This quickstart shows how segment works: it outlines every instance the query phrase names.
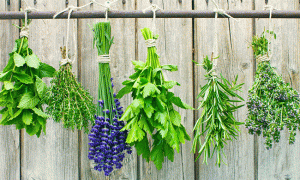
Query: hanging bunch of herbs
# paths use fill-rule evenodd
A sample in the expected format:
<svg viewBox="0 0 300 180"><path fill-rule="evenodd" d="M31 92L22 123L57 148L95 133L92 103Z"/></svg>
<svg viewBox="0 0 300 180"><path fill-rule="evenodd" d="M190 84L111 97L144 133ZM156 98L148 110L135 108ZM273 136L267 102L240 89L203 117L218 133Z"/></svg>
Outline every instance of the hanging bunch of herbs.
<svg viewBox="0 0 300 180"><path fill-rule="evenodd" d="M265 138L265 144L267 149L273 148L272 147L273 142L279 142L280 136L280 132L286 127L289 132L289 144L293 144L295 140L296 131L299 127L300 121L299 107L300 101L298 92L292 88L281 79L283 78L274 71L275 68L271 66L269 60L258 62L258 65L253 86L249 91L247 104L248 112L248 116L245 124L250 134L262 134ZM269 55L268 47L270 43L266 37L266 34L277 38L273 31L269 32L268 30L263 32L260 37L256 36L253 37L252 46L255 55L257 59Z"/></svg>
<svg viewBox="0 0 300 180"><path fill-rule="evenodd" d="M237 84L237 80L238 76L236 76L235 80L231 83L220 74L220 77L218 77L213 68L213 59L211 60L206 56L203 61L201 65L207 73L205 76L207 81L207 84L201 87L199 95L197 97L199 100L201 97L199 109L202 108L202 112L200 118L196 122L194 128L194 140L192 149L194 153L198 150L199 154L197 160L203 153L204 155L203 162L207 163L207 159L212 157L216 152L217 159L216 163L220 167L222 159L223 149L228 140L232 141L232 138L234 138L238 135L239 129L239 125L244 124L237 121L235 118L233 113L239 108L244 105L238 105L233 104L244 100L235 92L240 91L242 84ZM200 138L205 134L204 143Z"/></svg>
<svg viewBox="0 0 300 180"><path fill-rule="evenodd" d="M42 106L44 103L43 98L45 95L47 88L46 84L43 82L42 78L47 77L53 77L55 70L52 66L41 62L39 58L33 52L28 46L28 38L26 36L16 39L14 48L10 54L8 63L0 74L0 80L3 84L0 94L0 106L4 107L0 112L2 114L1 125L10 125L15 124L17 129L21 129L25 128L27 133L32 136L36 134L38 138L42 130L46 134L46 122L48 115L43 112Z"/></svg>
<svg viewBox="0 0 300 180"><path fill-rule="evenodd" d="M65 128L69 128L73 130L76 128L80 130L84 127L85 133L89 132L88 126L90 120L92 124L94 123L93 118L96 112L96 108L93 102L93 98L89 94L77 80L72 71L72 66L71 62L68 62L62 65L61 65L55 76L51 81L51 86L48 91L48 97L47 101L49 106L46 108L47 112L52 116L54 121L58 122L62 121ZM66 51L66 47L61 48L62 56L63 59L67 59Z"/></svg>
<svg viewBox="0 0 300 180"><path fill-rule="evenodd" d="M171 65L166 65L160 66L159 57L156 51L156 46L148 46L148 54L146 62L138 61L133 61L135 73L128 77L132 80L127 80L123 82L124 88L121 89L117 97L123 97L125 94L132 93L133 101L128 107L120 120L127 120L127 123L122 130L124 131L128 130L130 131L126 140L126 142L135 147L139 156L142 154L147 161L152 160L158 169L161 169L165 156L172 162L174 159L174 148L179 152L181 142L185 144L185 140L190 140L190 138L181 122L181 115L174 109L173 104L184 109L192 109L191 107L184 103L169 90L180 83L173 81L164 81L163 70L173 71L177 71L177 66ZM156 40L158 36L154 36L148 27L141 30L145 40L152 42ZM154 141L152 145L149 144L148 135L151 136Z"/></svg>
<svg viewBox="0 0 300 180"><path fill-rule="evenodd" d="M99 61L99 75L98 102L97 115L95 115L95 125L93 126L89 135L90 145L88 158L96 163L93 169L100 171L104 171L105 176L109 176L109 174L113 171L114 165L118 170L122 167L121 163L125 156L125 150L129 154L133 153L132 152L131 148L125 141L127 137L127 131L120 131L124 126L124 121L120 120L123 113L119 100L115 98L116 94L113 93L113 86L110 69L109 60ZM93 28L94 34L94 43L97 48L99 56L108 56L110 48L114 40L111 37L111 29L110 22L101 22L94 24Z"/></svg>

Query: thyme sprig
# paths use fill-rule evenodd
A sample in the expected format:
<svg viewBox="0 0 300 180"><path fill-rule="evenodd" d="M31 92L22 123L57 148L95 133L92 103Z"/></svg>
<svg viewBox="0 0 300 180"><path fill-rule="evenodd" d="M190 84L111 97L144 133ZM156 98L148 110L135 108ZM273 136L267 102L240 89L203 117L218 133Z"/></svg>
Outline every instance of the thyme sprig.
<svg viewBox="0 0 300 180"><path fill-rule="evenodd" d="M213 69L213 64L211 59L210 61L207 55L204 59L203 64L197 64L203 66L207 73L205 76L207 81L207 84L201 87L199 95L197 97L199 100L201 97L199 109L202 108L202 114L196 122L194 129L195 134L194 139L192 150L195 153L197 149L199 154L197 160L204 152L203 162L207 163L207 159L212 157L216 152L217 158L216 164L221 165L222 158L223 149L228 140L230 141L238 135L239 130L238 126L244 123L238 122L235 118L233 113L239 108L244 105L237 106L233 103L237 103L243 101L243 98L236 94L237 91L241 91L241 86L244 84L237 84L237 80L238 76L236 76L235 80L231 83L221 75L218 77ZM201 136L205 135L204 143L201 140ZM233 98L237 99L239 100L234 100Z"/></svg>
<svg viewBox="0 0 300 180"><path fill-rule="evenodd" d="M72 63L67 63L60 66L59 70L51 81L51 86L48 91L48 105L49 105L46 109L48 113L52 116L54 121L58 122L62 121L65 128L69 128L73 130L76 128L80 130L84 127L85 133L88 133L89 120L92 124L94 123L93 118L96 111L96 107L93 103L93 99L80 83L77 80L72 71ZM65 47L61 49L63 59L66 59L66 49Z"/></svg>
<svg viewBox="0 0 300 180"><path fill-rule="evenodd" d="M284 83L283 79L274 70L275 68L271 66L269 61L263 61L258 63L258 65L253 86L249 89L247 105L248 111L248 116L245 124L250 134L254 134L263 135L265 138L265 144L267 149L272 148L273 142L279 143L280 137L280 133L285 127L288 128L289 134L289 144L293 144L295 140L296 131L300 123L300 111L299 113L300 102L299 95L297 91L290 87L288 83ZM267 32L276 39L276 33L267 31L263 32L261 36L254 36L253 39L252 46L255 56L262 56L268 53L268 47L270 43L266 37Z"/></svg>

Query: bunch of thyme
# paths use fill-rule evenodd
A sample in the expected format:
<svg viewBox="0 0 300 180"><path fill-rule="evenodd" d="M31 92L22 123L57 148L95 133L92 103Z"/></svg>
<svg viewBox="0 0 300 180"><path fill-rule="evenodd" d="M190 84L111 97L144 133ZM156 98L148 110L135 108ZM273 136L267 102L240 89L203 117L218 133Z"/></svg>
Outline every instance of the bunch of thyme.
<svg viewBox="0 0 300 180"><path fill-rule="evenodd" d="M228 140L232 141L232 138L234 138L238 135L239 129L239 125L244 124L241 122L237 122L233 114L237 109L243 106L243 105L236 106L234 103L243 101L243 98L236 94L237 91L241 91L241 86L244 84L237 84L237 80L238 76L236 76L235 80L231 83L221 75L218 77L213 68L213 64L211 59L210 61L207 55L204 59L203 64L201 64L207 73L205 76L208 83L202 87L200 92L197 98L202 98L201 103L199 107L203 109L200 118L196 122L194 129L195 133L193 145L192 150L195 153L197 149L199 154L197 160L204 152L203 162L207 163L207 159L212 157L216 152L217 158L216 164L220 167L222 159L222 155L223 149ZM204 143L201 140L201 135L205 135ZM240 100L234 100L231 98L236 98ZM213 150L211 154L211 149Z"/></svg>
<svg viewBox="0 0 300 180"><path fill-rule="evenodd" d="M78 82L76 78L72 72L72 64L68 62L67 64L61 65L59 70L56 75L51 81L51 86L48 91L48 103L47 112L53 117L54 121L58 122L62 121L65 128L71 128L73 131L76 128L80 130L84 127L85 133L88 133L89 120L93 125L93 118L96 111L96 107L93 103L93 99L80 83ZM63 59L66 59L66 47L61 48L62 56Z"/></svg>
<svg viewBox="0 0 300 180"><path fill-rule="evenodd" d="M260 61L258 65L253 86L249 91L247 104L248 112L248 116L245 124L250 134L262 134L266 138L265 143L267 149L273 148L272 147L273 142L279 142L280 136L280 131L284 129L285 126L289 131L289 144L293 144L295 140L296 131L299 126L300 120L299 107L300 101L298 92L290 87L289 84L284 83L281 76L278 75L274 70L275 68L271 66L269 61ZM275 32L264 31L260 37L256 36L253 37L252 46L254 53L256 57L268 55L268 47L270 43L266 37L266 33L268 33L276 38Z"/></svg>

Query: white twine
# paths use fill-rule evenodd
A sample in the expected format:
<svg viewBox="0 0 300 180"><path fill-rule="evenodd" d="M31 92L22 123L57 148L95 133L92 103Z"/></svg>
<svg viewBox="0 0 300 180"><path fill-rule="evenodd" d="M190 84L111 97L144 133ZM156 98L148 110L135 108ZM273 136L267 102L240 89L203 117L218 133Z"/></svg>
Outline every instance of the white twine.
<svg viewBox="0 0 300 180"><path fill-rule="evenodd" d="M69 57L69 51L68 46L69 42L70 26L70 21L71 15L74 10L77 10L85 7L90 5L94 3L94 0L91 1L91 2L85 5L78 7L73 6L71 5L69 6L65 9L57 13L53 16L53 20L54 19L59 15L67 11L69 11L68 14L67 29L66 46L66 59L61 60L60 65L64 65L68 63L72 63L76 60L74 59L75 60L70 60ZM75 47L75 49L77 55L77 50Z"/></svg>
<svg viewBox="0 0 300 180"><path fill-rule="evenodd" d="M25 16L25 23L24 27L21 28L20 36L21 38L23 37L27 37L28 39L29 33L29 28L27 20L28 22L28 12L37 11L37 9L35 8L31 8L33 7L28 6L28 4L26 0L23 0L24 3L25 1L26 7L24 10Z"/></svg>
<svg viewBox="0 0 300 180"><path fill-rule="evenodd" d="M269 33L267 34L268 44L269 42L268 47L268 53L267 53L269 60L271 59L272 55L273 47L273 43L271 43L272 38L270 34L272 27L272 14L273 10L277 10L271 5L266 5L265 7L264 5L264 10L268 10L270 11L269 18Z"/></svg>
<svg viewBox="0 0 300 180"><path fill-rule="evenodd" d="M101 55L99 56L98 57L98 63L110 63L110 55Z"/></svg>
<svg viewBox="0 0 300 180"><path fill-rule="evenodd" d="M152 31L155 32L156 30L156 11L160 10L162 9L157 6L159 5L153 4L148 7L142 10L143 13L146 13L147 10L151 10L153 13L152 27Z"/></svg>
<svg viewBox="0 0 300 180"><path fill-rule="evenodd" d="M156 45L156 40L154 39L149 39L145 41L146 47L155 47Z"/></svg>
<svg viewBox="0 0 300 180"><path fill-rule="evenodd" d="M105 20L108 21L108 12L111 8L112 5L119 1L120 0L110 1L105 1L104 4L98 3L97 1L93 0L92 1L92 2L101 6L105 8Z"/></svg>
<svg viewBox="0 0 300 180"><path fill-rule="evenodd" d="M256 59L258 63L266 61L270 61L270 56L269 58L268 54L264 54L262 57L262 55L258 55L256 58Z"/></svg>

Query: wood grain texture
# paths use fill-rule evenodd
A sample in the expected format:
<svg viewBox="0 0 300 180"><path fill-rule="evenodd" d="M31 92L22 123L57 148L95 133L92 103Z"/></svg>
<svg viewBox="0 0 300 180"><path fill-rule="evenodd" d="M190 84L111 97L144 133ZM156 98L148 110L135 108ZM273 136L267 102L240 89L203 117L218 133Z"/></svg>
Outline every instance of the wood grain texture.
<svg viewBox="0 0 300 180"><path fill-rule="evenodd" d="M73 132L64 128L62 124L54 122L52 119L48 119L47 122L46 135L42 133L40 139L35 136L30 137L30 136L23 132L22 137L23 137L22 158L21 162L22 170L22 179L50 180L57 179L78 179L78 138L77 131ZM41 60L41 61L49 64L58 69L59 67L59 61L62 59L60 49L61 46L65 45L66 36L67 20L33 20L30 26L29 45ZM66 8L65 1L58 0L54 1L42 0L38 0L36 5L34 5L34 1L28 1L29 6L37 8L40 11L52 10L59 11ZM76 39L77 20L71 20L70 29L70 44L69 42L70 53L74 55L74 49L73 32ZM75 0L69 0L69 4L76 6L78 2ZM46 79L49 86L50 79ZM23 3L22 7L24 10L25 6ZM73 70L76 71L76 65Z"/></svg>
<svg viewBox="0 0 300 180"><path fill-rule="evenodd" d="M135 60L135 19L110 19L112 30L112 36L114 36L114 43L110 49L111 61L110 65L115 91L116 93L123 87L122 82L127 79L133 72L133 68L131 60ZM97 51L93 46L93 34L87 23L92 27L93 23L104 21L104 19L84 20L84 19L79 21L79 44L80 52L79 57L81 60L81 80L83 85L90 90L91 94L95 99L95 103L97 102L98 94L98 75L99 73L97 59ZM87 135L82 134L81 145L81 179L106 179L103 172L98 172L93 169L93 163L87 158L89 145L88 144L89 141ZM116 180L137 179L137 156L134 149L131 155L126 154L125 158L123 162L123 167L119 170L115 169L107 179ZM120 1L113 5L111 9L126 10L135 10L135 0L126 0L125 5ZM130 95L126 95L120 101L125 110L131 101ZM104 10L101 6L95 4L90 7L91 10ZM89 2L89 0L80 0L80 5L83 5ZM104 1L100 1L98 2L103 3Z"/></svg>
<svg viewBox="0 0 300 180"><path fill-rule="evenodd" d="M272 180L279 179L300 179L300 171L299 173L300 165L299 157L300 151L300 140L299 131L297 131L296 141L293 145L289 145L288 139L289 135L288 131L286 128L281 134L280 142L275 144L271 150L266 150L264 143L266 138L258 137L258 179L268 179ZM300 55L299 42L300 38L299 33L299 20L293 19L272 19L272 26L277 36L276 40L271 41L274 45L271 63L273 67L277 68L276 72L281 75L286 83L290 83L293 88L299 92L300 88L299 79L299 53ZM295 0L269 0L267 5L272 5L276 8L282 10L299 10L299 1ZM259 35L263 32L265 25L268 30L269 23L268 19L260 19L256 21L256 34ZM264 2L256 0L255 2L257 11L261 9L265 6Z"/></svg>
<svg viewBox="0 0 300 180"><path fill-rule="evenodd" d="M168 72L164 72L166 80L174 80L179 82L181 86L174 88L173 92L189 105L193 105L193 91L192 56L192 19L156 19L156 29L155 33L159 34L157 49L160 59L161 65L172 64L178 66L179 71L170 73ZM140 158L140 175L140 179L158 179L179 180L194 179L194 158L192 153L190 153L192 144L191 141L187 141L184 145L182 145L179 153L175 152L174 157L174 162L169 161L166 157L162 168L159 172L151 161L149 164ZM138 60L146 61L147 53L147 49L145 45L145 41L140 30L146 27L152 28L152 19L139 19L138 21L137 28ZM191 10L192 6L191 1L183 1L181 2L173 0L157 0L152 2L165 10ZM190 110L184 110L180 109L179 112L182 117L182 122L186 128L186 130L191 137L193 137L192 129L193 127L193 112ZM149 0L137 0L137 9L144 9L150 6ZM175 107L177 111L180 108Z"/></svg>
<svg viewBox="0 0 300 180"><path fill-rule="evenodd" d="M240 19L238 23L231 19L218 19L217 33L218 39L218 48L216 56L220 55L218 60L217 73L221 73L224 77L230 81L234 80L235 76L238 75L239 77L238 83L246 82L242 89L243 92L238 94L246 100L247 98L247 92L253 81L253 57L251 49L248 48L252 35L252 19ZM203 156L199 158L199 168L197 173L197 179L254 179L254 142L253 137L249 135L246 129L241 125L239 135L236 140L225 145L224 152L227 157L223 157L223 159L226 164L222 164L220 168L215 165L216 161L216 156L209 160L207 165L202 163L203 159ZM203 57L207 55L210 57L213 50L214 42L214 34L215 30L214 25L215 19L196 19L195 28L195 38L196 46L195 46L197 61L202 64ZM240 10L252 10L252 1L246 1L235 0L231 1L220 1L216 1L221 9ZM204 78L205 72L201 66L197 66L195 75L196 81L195 86L196 90L196 94L198 94L200 89L199 85L205 85L206 81ZM210 10L215 9L214 5L212 1L195 1L196 3L195 10ZM237 121L244 122L247 115L247 110L245 106L236 112L235 115Z"/></svg>
<svg viewBox="0 0 300 180"><path fill-rule="evenodd" d="M15 129L15 124L11 126L0 126L0 168L0 177L3 179L14 179L19 180L20 178L20 131ZM0 68L2 72L7 63L9 58L9 54L12 50L14 46L14 42L19 36L19 30L12 24L18 24L18 20L11 20L7 21L0 21ZM18 1L12 1L9 6L6 1L0 1L0 11L18 11L19 3ZM2 88L2 82L1 85Z"/></svg>

